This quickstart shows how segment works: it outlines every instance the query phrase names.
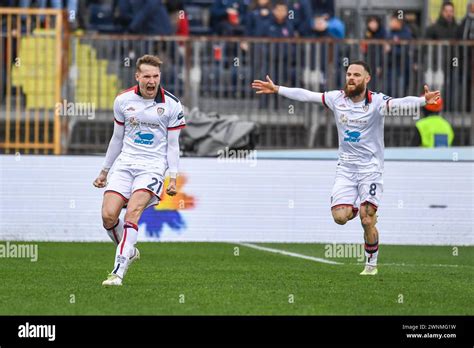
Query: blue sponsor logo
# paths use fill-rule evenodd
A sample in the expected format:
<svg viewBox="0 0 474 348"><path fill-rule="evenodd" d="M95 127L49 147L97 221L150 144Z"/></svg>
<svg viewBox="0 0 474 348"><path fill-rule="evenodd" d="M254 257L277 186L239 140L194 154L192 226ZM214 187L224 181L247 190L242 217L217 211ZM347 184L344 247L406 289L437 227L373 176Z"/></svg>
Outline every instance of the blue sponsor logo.
<svg viewBox="0 0 474 348"><path fill-rule="evenodd" d="M138 137L134 140L134 143L146 145L152 145L153 143L153 141L154 135L150 133L141 134L141 132L137 132L135 135Z"/></svg>
<svg viewBox="0 0 474 348"><path fill-rule="evenodd" d="M348 136L344 138L344 141L351 142L358 142L360 141L360 137L361 133L356 131L352 131L346 130L345 133Z"/></svg>

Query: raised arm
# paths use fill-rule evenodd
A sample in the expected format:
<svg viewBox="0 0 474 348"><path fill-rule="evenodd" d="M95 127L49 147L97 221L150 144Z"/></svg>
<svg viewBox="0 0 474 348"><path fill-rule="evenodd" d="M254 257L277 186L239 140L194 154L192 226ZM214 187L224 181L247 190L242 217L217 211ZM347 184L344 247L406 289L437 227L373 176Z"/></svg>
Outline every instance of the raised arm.
<svg viewBox="0 0 474 348"><path fill-rule="evenodd" d="M389 107L396 107L411 104L417 104L421 106L428 104L436 104L440 97L440 90L434 91L429 91L429 87L426 85L424 85L424 90L425 94L421 97L409 96L401 98L390 99L387 103L388 103Z"/></svg>
<svg viewBox="0 0 474 348"><path fill-rule="evenodd" d="M252 84L252 88L257 89L256 94L272 94L276 93L290 99L305 102L313 102L322 103L323 93L313 92L305 89L299 88L290 88L282 86L275 85L268 75L266 77L266 81L258 80L254 80Z"/></svg>

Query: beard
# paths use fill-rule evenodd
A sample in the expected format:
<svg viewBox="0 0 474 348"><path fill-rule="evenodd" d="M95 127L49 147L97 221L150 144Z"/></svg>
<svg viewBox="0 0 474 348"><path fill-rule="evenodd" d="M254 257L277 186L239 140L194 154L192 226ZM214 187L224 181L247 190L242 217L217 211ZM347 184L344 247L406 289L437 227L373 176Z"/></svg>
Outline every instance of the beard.
<svg viewBox="0 0 474 348"><path fill-rule="evenodd" d="M350 90L348 88L349 84L347 82L344 87L344 91L346 96L350 98L353 97L357 96L363 93L365 89L365 87L364 83L358 84L360 85L355 85L355 88Z"/></svg>

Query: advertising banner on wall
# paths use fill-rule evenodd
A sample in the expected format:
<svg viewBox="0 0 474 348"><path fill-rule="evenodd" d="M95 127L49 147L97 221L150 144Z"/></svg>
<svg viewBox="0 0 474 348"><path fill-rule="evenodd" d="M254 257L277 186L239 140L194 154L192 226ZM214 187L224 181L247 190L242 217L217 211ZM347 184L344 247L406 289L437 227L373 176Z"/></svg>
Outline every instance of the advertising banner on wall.
<svg viewBox="0 0 474 348"><path fill-rule="evenodd" d="M335 160L289 160L267 159L227 160L216 158L182 158L180 165L182 173L178 180L178 195L171 197L163 193L161 203L145 210L139 223L139 241L212 241L358 243L364 240L359 217L342 226L338 225L331 219L330 199L336 166ZM90 156L1 156L0 240L109 241L101 220L101 208L104 189L97 189L91 184L100 170L103 158ZM419 162L387 161L385 165L383 197L378 212L378 227L382 244L474 245L473 228L473 164L468 162Z"/></svg>

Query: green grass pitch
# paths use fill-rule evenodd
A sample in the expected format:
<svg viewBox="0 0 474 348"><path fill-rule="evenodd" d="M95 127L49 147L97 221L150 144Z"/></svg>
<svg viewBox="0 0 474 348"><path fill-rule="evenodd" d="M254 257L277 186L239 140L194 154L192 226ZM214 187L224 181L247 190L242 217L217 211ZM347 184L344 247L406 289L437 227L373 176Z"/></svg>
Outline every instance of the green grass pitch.
<svg viewBox="0 0 474 348"><path fill-rule="evenodd" d="M453 246L400 246L380 245L379 274L371 277L358 275L363 267L356 259L331 259L344 264L332 265L263 251L232 243L138 243L142 258L132 265L122 287L104 288L101 283L112 269L115 249L112 243L38 243L38 261L33 263L28 259L1 258L0 315L474 315L473 295L474 247L459 247L457 256L453 256ZM274 244L259 245L315 257L324 257L324 244ZM235 247L239 247L239 256L234 255Z"/></svg>

